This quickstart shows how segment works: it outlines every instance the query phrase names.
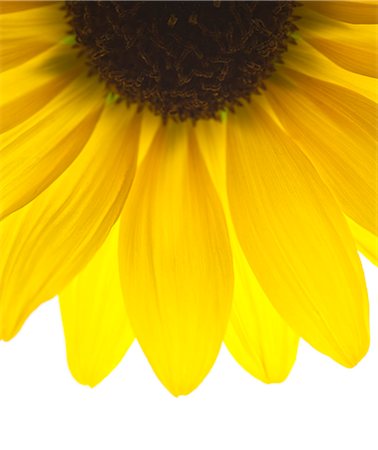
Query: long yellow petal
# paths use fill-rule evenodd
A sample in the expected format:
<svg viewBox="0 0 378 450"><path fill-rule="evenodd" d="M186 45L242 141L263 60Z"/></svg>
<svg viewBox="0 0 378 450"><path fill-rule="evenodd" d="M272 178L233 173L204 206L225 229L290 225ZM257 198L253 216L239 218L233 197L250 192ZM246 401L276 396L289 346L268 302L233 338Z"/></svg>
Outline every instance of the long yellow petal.
<svg viewBox="0 0 378 450"><path fill-rule="evenodd" d="M367 295L361 266L356 249L345 220L333 198L310 162L291 139L255 104L250 110L247 106L234 115L229 116L227 170L230 207L235 227L242 247L250 265L266 294L279 313L295 331L317 349L344 365L350 367L356 364L366 352L369 344Z"/></svg>
<svg viewBox="0 0 378 450"><path fill-rule="evenodd" d="M62 3L58 3L51 5L13 12L6 14L0 14L0 40L1 44L0 49L0 71L5 71L22 64L55 44L66 35L68 28L67 24L64 18L64 12L61 7Z"/></svg>
<svg viewBox="0 0 378 450"><path fill-rule="evenodd" d="M65 35L67 31L67 23L64 19L65 13L62 9L62 2L57 2L41 7L32 8L6 13L0 15L0 23L1 27L0 34L0 38L5 40L29 38L30 39L35 37L45 39L54 42L57 36Z"/></svg>
<svg viewBox="0 0 378 450"><path fill-rule="evenodd" d="M50 101L79 74L85 75L87 71L83 63L69 45L60 42L47 50L29 60L29 61L11 70L0 72L0 86L2 94L0 100L0 133L3 133L17 126L40 110Z"/></svg>
<svg viewBox="0 0 378 450"><path fill-rule="evenodd" d="M90 262L59 295L63 323L66 342L68 364L72 374L78 382L93 387L105 378L118 364L133 341L133 335L129 321L127 317L119 278L118 257L119 227L115 225L102 246Z"/></svg>
<svg viewBox="0 0 378 450"><path fill-rule="evenodd" d="M4 14L13 13L29 9L45 7L57 2L52 1L28 1L30 0L22 1L16 1L12 0L8 1L0 1L0 14Z"/></svg>
<svg viewBox="0 0 378 450"><path fill-rule="evenodd" d="M22 65L4 72L0 72L0 83L1 91L0 104L2 108L6 105L31 95L34 91L39 90L53 82L53 80L69 75L71 72L75 75L80 72L86 74L85 66L80 58L77 57L77 53L72 50L71 46L60 42L41 54L37 55ZM6 131L22 122L26 118L39 110L47 102L48 96L43 96L44 102L41 106L35 108L31 105L20 104L19 106L28 108L29 114L25 116L24 111L18 111L21 116L21 120L14 116L11 120L6 117L2 118L1 128L2 132ZM3 124L3 120L8 120L7 125Z"/></svg>
<svg viewBox="0 0 378 450"><path fill-rule="evenodd" d="M31 117L38 112L64 89L74 78L74 73L64 73L53 77L40 87L30 84L30 90L21 96L15 96L18 91L15 87L14 78L11 84L2 83L0 74L1 89L12 91L15 95L10 102L1 101L0 108L0 133L2 134L17 126Z"/></svg>
<svg viewBox="0 0 378 450"><path fill-rule="evenodd" d="M282 382L286 379L295 361L299 339L297 334L287 325L269 301L250 268L240 248L233 243L233 250L235 265L235 285L232 311L225 339L225 343L232 354L242 367L257 378L266 383Z"/></svg>
<svg viewBox="0 0 378 450"><path fill-rule="evenodd" d="M152 142L156 135L162 123L162 118L153 113L145 108L142 112L141 130L140 135L138 150L138 166L141 164L147 154Z"/></svg>
<svg viewBox="0 0 378 450"><path fill-rule="evenodd" d="M370 100L344 88L317 80L289 70L289 79L281 79L281 83L270 83L267 94L279 119L285 128L313 163L323 179L332 190L342 208L352 219L371 233L378 235L378 194L377 187L378 151L376 125L377 121L377 105Z"/></svg>
<svg viewBox="0 0 378 450"><path fill-rule="evenodd" d="M377 40L378 26L373 24L369 25L361 25L349 24L330 19L305 7L303 7L298 14L302 16L298 24L300 35L315 48L337 64L347 70L363 75L371 77L377 77L378 73L377 50Z"/></svg>
<svg viewBox="0 0 378 450"><path fill-rule="evenodd" d="M348 1L312 1L304 3L306 7L309 7L317 12L333 19L356 24L374 24L378 23L378 6L376 2Z"/></svg>
<svg viewBox="0 0 378 450"><path fill-rule="evenodd" d="M297 45L290 46L289 51L284 56L284 64L283 68L289 68L315 78L338 85L356 92L374 101L378 101L377 79L355 73L349 71L341 67L332 61L305 41L299 37L297 39Z"/></svg>
<svg viewBox="0 0 378 450"><path fill-rule="evenodd" d="M0 59L1 63L0 68L1 71L6 71L13 68L23 64L37 55L42 53L50 48L54 45L54 42L44 42L34 41L31 45L27 45L26 40L21 43L15 40L6 40L1 40L0 55Z"/></svg>
<svg viewBox="0 0 378 450"><path fill-rule="evenodd" d="M226 141L227 119L222 123L211 121L201 121L197 123L195 129L202 154L221 200L226 217L232 248L234 262L235 280L232 308L229 323L225 337L225 342L229 350L238 363L251 374L266 383L279 382L286 378L294 363L298 344L298 337L275 310L269 301L248 265L237 239L229 212L226 183Z"/></svg>
<svg viewBox="0 0 378 450"><path fill-rule="evenodd" d="M0 289L0 338L7 340L15 335L28 315L42 302L47 300L60 292L64 287L87 263L105 239L112 226L117 219L125 201L135 171L139 130L139 120L134 110L128 110L120 105L107 105L91 137L83 151L62 175L28 205L9 216L0 223L0 239L2 243L2 251L0 255L0 270L2 282Z"/></svg>
<svg viewBox="0 0 378 450"><path fill-rule="evenodd" d="M84 76L75 80L51 101L46 99L47 105L18 126L1 135L0 154L0 194L1 198L0 213L1 219L28 203L47 187L60 175L77 156L85 145L91 134L100 114L104 99L94 80L89 80Z"/></svg>
<svg viewBox="0 0 378 450"><path fill-rule="evenodd" d="M170 124L161 129L154 140L150 150L139 170L125 207L121 232L121 275L128 314L136 336L155 372L161 381L174 395L187 394L197 387L213 365L222 341L230 311L233 281L232 257L222 208L200 154L190 126L185 124Z"/></svg>

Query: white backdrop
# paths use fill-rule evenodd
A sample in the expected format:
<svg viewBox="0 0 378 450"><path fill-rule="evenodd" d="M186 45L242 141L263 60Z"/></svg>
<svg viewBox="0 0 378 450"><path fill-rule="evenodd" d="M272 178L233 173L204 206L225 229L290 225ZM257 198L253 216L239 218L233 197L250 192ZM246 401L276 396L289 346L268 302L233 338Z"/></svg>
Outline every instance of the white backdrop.
<svg viewBox="0 0 378 450"><path fill-rule="evenodd" d="M0 450L98 450L201 449L312 450L378 450L378 283L377 270L364 260L364 266L370 292L372 339L371 350L365 359L353 370L343 368L302 342L296 364L288 380L280 385L265 385L253 378L236 364L224 348L213 369L203 384L188 397L174 398L159 384L138 346L134 344L120 365L104 382L94 389L81 386L72 379L66 366L64 343L57 300L48 302L35 312L15 339L8 343L0 342Z"/></svg>

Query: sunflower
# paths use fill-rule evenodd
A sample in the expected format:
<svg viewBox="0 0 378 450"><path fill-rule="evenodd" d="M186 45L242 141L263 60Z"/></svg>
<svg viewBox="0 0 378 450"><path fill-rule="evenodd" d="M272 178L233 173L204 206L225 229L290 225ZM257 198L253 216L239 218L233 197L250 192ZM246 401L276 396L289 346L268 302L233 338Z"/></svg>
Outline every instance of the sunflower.
<svg viewBox="0 0 378 450"><path fill-rule="evenodd" d="M1 234L0 339L8 340L15 336L28 316L43 302L59 294L70 371L80 383L95 386L114 369L136 337L159 380L174 395L187 394L199 385L213 365L223 341L241 367L265 383L284 381L294 364L299 338L346 367L352 367L366 354L369 344L368 302L363 274L357 250L377 264L377 85L377 5L371 2L253 2L0 2L1 13L1 125Z"/></svg>

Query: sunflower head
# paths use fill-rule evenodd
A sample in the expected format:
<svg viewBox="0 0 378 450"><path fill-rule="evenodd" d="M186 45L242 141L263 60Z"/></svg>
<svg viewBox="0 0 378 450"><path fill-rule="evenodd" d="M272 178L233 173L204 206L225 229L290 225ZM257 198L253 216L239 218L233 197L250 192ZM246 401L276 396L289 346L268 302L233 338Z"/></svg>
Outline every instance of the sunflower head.
<svg viewBox="0 0 378 450"><path fill-rule="evenodd" d="M346 367L353 367L365 354L369 345L369 311L364 278L357 249L377 263L377 44L377 6L371 2L305 2L301 5L291 1L205 2L18 2L0 2L0 85L2 89L0 101L0 238L0 338L8 340L18 332L28 315L43 302L59 294L70 370L79 382L94 386L110 373L136 338L160 381L175 395L187 394L198 386L213 366L223 341L240 365L264 383L284 381L294 364L299 338Z"/></svg>
<svg viewBox="0 0 378 450"><path fill-rule="evenodd" d="M77 42L86 55L90 66L110 88L129 103L137 103L140 107L147 106L165 119L171 116L174 120L220 118L220 111L232 108L244 99L248 100L261 86L263 81L271 74L290 40L290 35L296 28L293 22L293 10L296 3L292 1L208 2L91 2L67 1L66 6L70 23Z"/></svg>

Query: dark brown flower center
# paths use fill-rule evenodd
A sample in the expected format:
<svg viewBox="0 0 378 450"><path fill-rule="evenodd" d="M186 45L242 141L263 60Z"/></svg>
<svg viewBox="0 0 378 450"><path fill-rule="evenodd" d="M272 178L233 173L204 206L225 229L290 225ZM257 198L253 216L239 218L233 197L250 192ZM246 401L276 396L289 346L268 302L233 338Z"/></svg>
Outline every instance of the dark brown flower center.
<svg viewBox="0 0 378 450"><path fill-rule="evenodd" d="M270 76L290 41L290 34L296 28L292 21L295 1L247 1L231 2L227 1L197 2L128 2L106 1L100 2L68 1L66 5L68 20L76 36L77 43L84 51L91 66L112 91L131 104L136 103L142 107L147 106L165 119L170 117L176 120L219 118L222 111L234 108L243 98L247 100L263 86L263 80Z"/></svg>

